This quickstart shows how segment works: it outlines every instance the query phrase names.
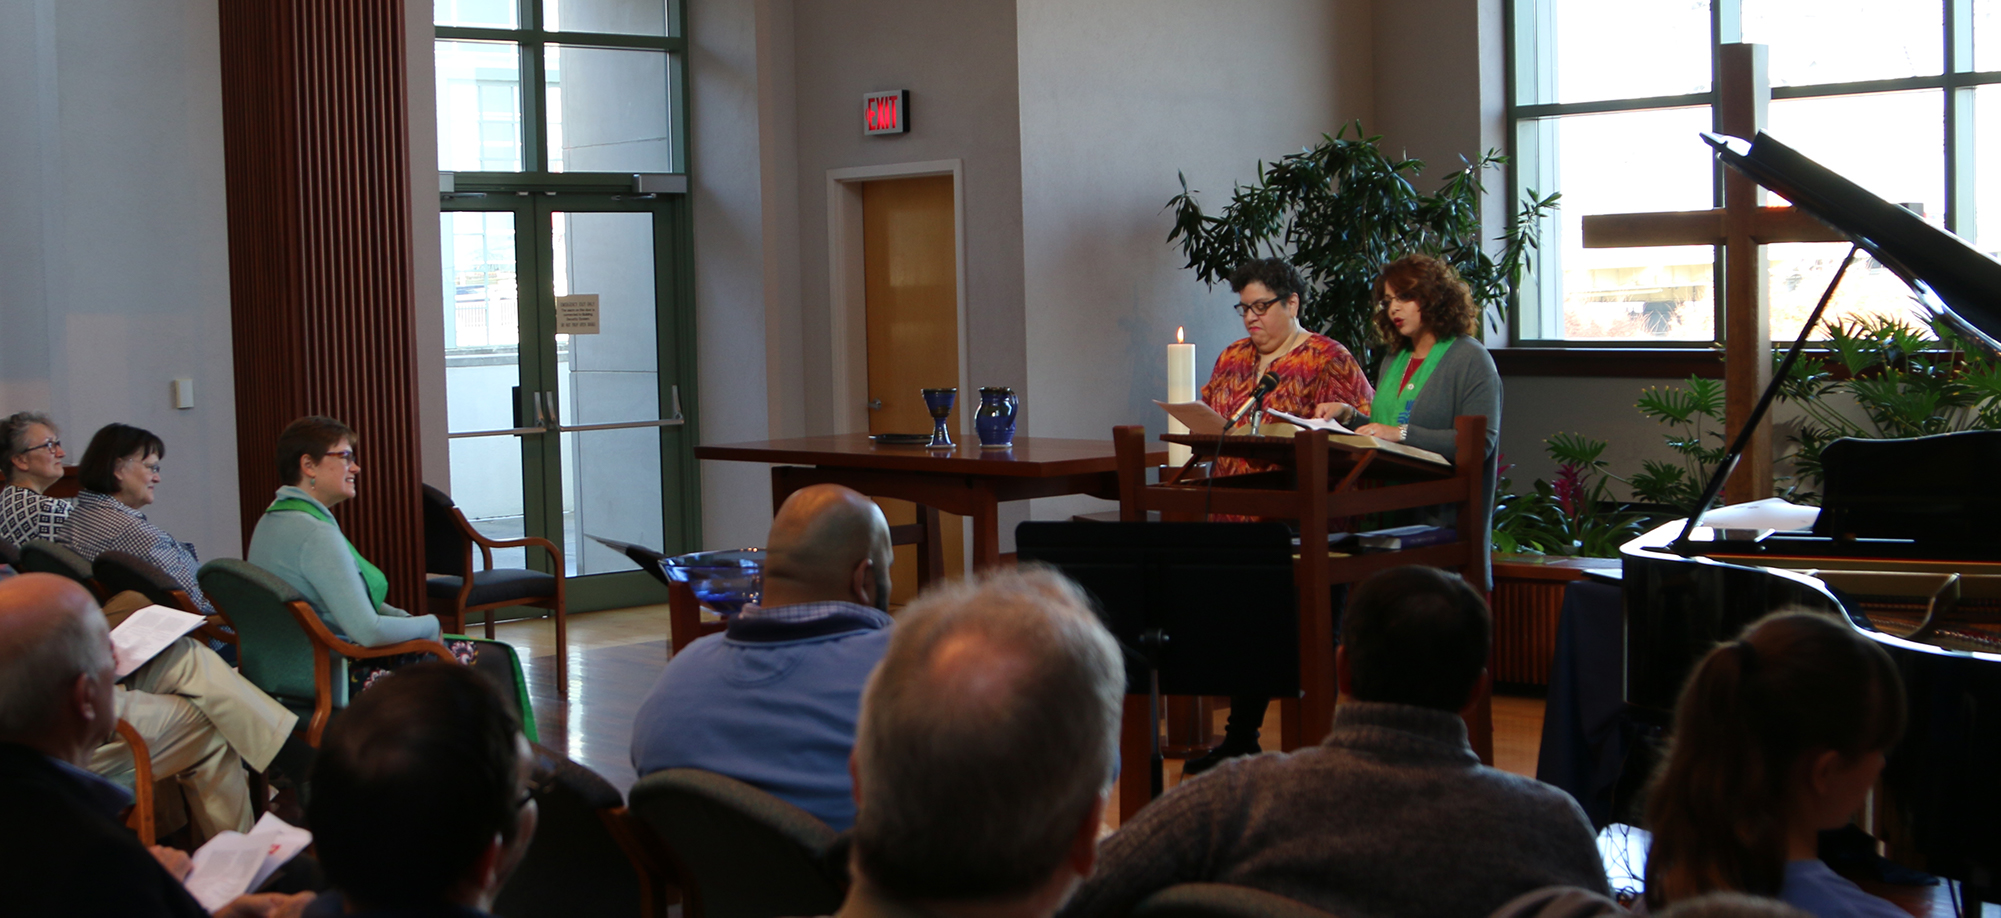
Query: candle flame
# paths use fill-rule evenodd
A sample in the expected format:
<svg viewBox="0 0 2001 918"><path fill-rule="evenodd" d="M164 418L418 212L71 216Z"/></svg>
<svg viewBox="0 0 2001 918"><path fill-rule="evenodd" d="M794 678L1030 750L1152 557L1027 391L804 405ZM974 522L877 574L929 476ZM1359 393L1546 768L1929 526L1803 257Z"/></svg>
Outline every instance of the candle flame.
<svg viewBox="0 0 2001 918"><path fill-rule="evenodd" d="M1177 343L1184 343L1184 331L1183 327L1177 326Z"/></svg>

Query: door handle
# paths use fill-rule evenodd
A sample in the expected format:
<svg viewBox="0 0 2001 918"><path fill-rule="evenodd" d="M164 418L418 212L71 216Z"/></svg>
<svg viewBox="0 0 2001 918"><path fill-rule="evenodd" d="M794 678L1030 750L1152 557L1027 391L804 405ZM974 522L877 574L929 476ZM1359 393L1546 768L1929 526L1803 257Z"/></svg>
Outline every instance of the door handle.
<svg viewBox="0 0 2001 918"><path fill-rule="evenodd" d="M872 411L880 411L883 407L883 401L879 398L871 398L867 404L868 409Z"/></svg>

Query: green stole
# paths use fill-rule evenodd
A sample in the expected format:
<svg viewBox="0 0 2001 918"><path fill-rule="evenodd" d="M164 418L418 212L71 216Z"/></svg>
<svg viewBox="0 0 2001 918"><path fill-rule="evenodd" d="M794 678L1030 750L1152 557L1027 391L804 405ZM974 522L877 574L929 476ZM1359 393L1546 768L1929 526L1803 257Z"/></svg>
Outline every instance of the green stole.
<svg viewBox="0 0 2001 918"><path fill-rule="evenodd" d="M343 538L363 580L372 608L379 609L385 601L388 593L388 586L385 574L377 567L363 557L351 542L346 540L343 533ZM310 501L289 497L276 500L265 512L293 511L306 513L334 526L338 532L339 526L324 509Z"/></svg>
<svg viewBox="0 0 2001 918"><path fill-rule="evenodd" d="M1451 344L1456 340L1456 336L1437 340L1430 352L1414 373L1408 383L1393 391L1378 390L1372 403L1371 422L1396 428L1408 423L1412 405ZM1382 380L1386 387L1400 385L1413 353L1409 348L1398 352L1392 359Z"/></svg>

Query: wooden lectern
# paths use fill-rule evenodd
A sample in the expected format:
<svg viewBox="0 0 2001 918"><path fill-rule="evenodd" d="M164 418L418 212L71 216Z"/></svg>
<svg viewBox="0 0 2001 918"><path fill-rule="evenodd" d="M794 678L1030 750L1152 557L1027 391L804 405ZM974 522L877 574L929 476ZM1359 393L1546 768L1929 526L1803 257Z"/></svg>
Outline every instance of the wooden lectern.
<svg viewBox="0 0 2001 918"><path fill-rule="evenodd" d="M1281 700L1282 733L1287 751L1318 742L1330 727L1337 694L1334 670L1335 635L1330 592L1332 585L1359 581L1383 569L1412 564L1458 569L1470 582L1479 583L1486 524L1484 465L1487 418L1463 415L1455 420L1456 464L1445 464L1318 431L1300 429L1294 437L1164 434L1162 441L1191 446L1194 458L1159 484L1148 484L1145 428L1122 425L1114 429L1122 521L1142 521L1154 510L1166 521L1199 521L1209 514L1229 514L1297 521L1301 547L1321 546L1318 552L1302 551L1294 570L1298 608L1301 698ZM1458 504L1458 541L1398 551L1340 554L1326 551L1330 520L1443 504ZM1151 737L1144 696L1127 696L1121 745L1120 819L1128 818L1150 799L1146 769ZM1213 478L1189 477L1194 462L1213 458L1220 447L1222 454L1277 466L1274 470ZM1492 763L1491 699L1484 688L1468 716L1469 739L1483 762Z"/></svg>

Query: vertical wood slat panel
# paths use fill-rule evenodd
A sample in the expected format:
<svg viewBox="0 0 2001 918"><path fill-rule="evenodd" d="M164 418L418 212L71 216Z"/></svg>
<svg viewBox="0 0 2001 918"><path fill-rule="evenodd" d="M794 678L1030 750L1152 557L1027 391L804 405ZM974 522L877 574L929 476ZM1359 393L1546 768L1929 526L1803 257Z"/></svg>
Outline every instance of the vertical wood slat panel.
<svg viewBox="0 0 2001 918"><path fill-rule="evenodd" d="M292 419L312 413L338 417L361 436L360 497L335 511L351 541L390 577L390 603L421 612L424 594L411 235L403 4L398 0L219 0L227 171L232 321L245 542L280 481L273 457L276 435Z"/></svg>
<svg viewBox="0 0 2001 918"><path fill-rule="evenodd" d="M1546 685L1553 656L1565 589L1569 580L1505 580L1497 576L1493 597L1494 629L1494 679L1498 682L1528 685Z"/></svg>

